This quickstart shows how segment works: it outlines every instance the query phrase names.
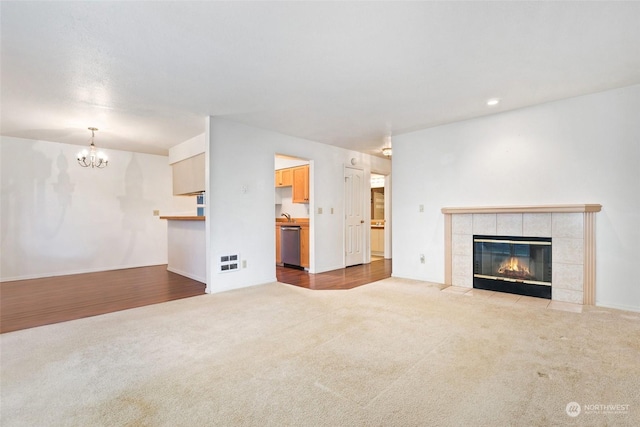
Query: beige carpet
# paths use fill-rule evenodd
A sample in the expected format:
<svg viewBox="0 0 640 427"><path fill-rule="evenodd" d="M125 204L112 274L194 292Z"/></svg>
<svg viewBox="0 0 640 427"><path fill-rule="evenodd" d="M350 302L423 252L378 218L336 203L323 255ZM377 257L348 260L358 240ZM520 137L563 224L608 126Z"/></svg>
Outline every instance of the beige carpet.
<svg viewBox="0 0 640 427"><path fill-rule="evenodd" d="M311 291L277 283L214 295L208 295L1 335L1 426L110 426L133 425L160 426L203 426L207 425L302 426L463 426L638 425L640 421L640 314L588 307L581 314L511 304L504 300L440 292L437 286L408 280L389 279L348 291ZM568 416L566 406L577 401L581 412L575 417Z"/></svg>

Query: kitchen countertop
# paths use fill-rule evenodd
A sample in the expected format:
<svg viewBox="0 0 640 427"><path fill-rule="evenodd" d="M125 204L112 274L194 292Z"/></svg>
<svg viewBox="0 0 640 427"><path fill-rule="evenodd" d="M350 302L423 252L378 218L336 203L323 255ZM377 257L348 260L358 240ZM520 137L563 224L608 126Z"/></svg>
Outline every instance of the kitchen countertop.
<svg viewBox="0 0 640 427"><path fill-rule="evenodd" d="M371 228L374 229L384 229L385 227L385 220L376 220L372 219L370 223Z"/></svg>
<svg viewBox="0 0 640 427"><path fill-rule="evenodd" d="M276 224L274 225L287 226L309 226L309 218L292 218L292 221L289 221L285 218L276 218L275 222Z"/></svg>
<svg viewBox="0 0 640 427"><path fill-rule="evenodd" d="M172 220L193 221L205 221L206 216L161 216L158 218L163 219Z"/></svg>

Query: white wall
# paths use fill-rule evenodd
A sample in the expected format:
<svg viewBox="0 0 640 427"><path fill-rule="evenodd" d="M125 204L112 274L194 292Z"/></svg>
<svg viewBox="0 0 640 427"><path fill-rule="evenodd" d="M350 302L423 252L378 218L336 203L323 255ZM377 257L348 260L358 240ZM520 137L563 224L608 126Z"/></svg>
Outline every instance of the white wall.
<svg viewBox="0 0 640 427"><path fill-rule="evenodd" d="M104 169L81 168L74 159L81 146L41 141L2 137L0 141L1 170L0 229L1 250L0 279L4 281L161 264L167 263L167 223L152 214L154 209L162 212L185 210L182 199L171 196L171 173L167 157L112 150L105 150L109 158L109 165Z"/></svg>
<svg viewBox="0 0 640 427"><path fill-rule="evenodd" d="M596 215L597 305L640 311L640 279L637 272L640 227L640 85L579 97L424 130L394 137L393 220L393 276L440 282L444 281L444 219L440 209L446 206L471 206L599 203L603 205L602 211ZM423 252L426 256L426 264L420 264L419 256ZM424 213L419 212L419 204L424 204Z"/></svg>
<svg viewBox="0 0 640 427"><path fill-rule="evenodd" d="M211 264L207 292L216 292L268 282L275 281L274 179L274 155L278 153L311 160L310 169L310 192L311 272L320 272L344 267L343 228L343 199L344 165L349 163L351 158L355 158L357 165L364 168L367 180L372 168L379 172L390 172L390 161L360 153L255 128L218 118L210 118L208 122L209 142L208 153L209 175L207 193L209 197L207 224ZM247 261L247 268L233 273L217 273L219 256L239 252L242 258ZM316 214L319 207L323 208L323 214ZM333 206L334 214L329 213Z"/></svg>
<svg viewBox="0 0 640 427"><path fill-rule="evenodd" d="M170 148L168 159L170 165L205 152L206 150L206 143L205 134L203 133Z"/></svg>
<svg viewBox="0 0 640 427"><path fill-rule="evenodd" d="M274 218L279 218L284 213L290 214L292 218L310 218L310 208L308 203L293 203L293 189L291 185L287 187L280 187L275 189L276 195L276 199L279 203L275 204L275 213Z"/></svg>
<svg viewBox="0 0 640 427"><path fill-rule="evenodd" d="M290 157L276 156L274 160L274 170L277 170L287 168L291 168L295 167L309 164L309 161L307 160L295 158Z"/></svg>
<svg viewBox="0 0 640 427"><path fill-rule="evenodd" d="M205 223L201 221L168 220L167 229L168 241L172 243L168 246L168 263L167 270L190 278L206 284L206 242Z"/></svg>

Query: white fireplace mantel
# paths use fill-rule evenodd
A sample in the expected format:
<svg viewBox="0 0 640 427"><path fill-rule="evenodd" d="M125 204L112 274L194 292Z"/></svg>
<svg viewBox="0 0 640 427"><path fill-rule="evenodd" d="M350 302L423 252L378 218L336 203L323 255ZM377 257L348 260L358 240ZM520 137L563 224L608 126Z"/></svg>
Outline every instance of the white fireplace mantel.
<svg viewBox="0 0 640 427"><path fill-rule="evenodd" d="M445 219L445 284L464 287L473 287L472 240L474 234L505 236L524 236L549 237L553 239L552 270L552 300L591 305L595 305L595 215L603 207L599 204L564 204L557 205L500 206L490 207L446 207L441 209Z"/></svg>
<svg viewBox="0 0 640 427"><path fill-rule="evenodd" d="M447 214L456 214L507 213L575 213L600 212L602 207L600 204L567 204L563 205L535 205L513 206L481 207L446 207L441 209L442 213Z"/></svg>

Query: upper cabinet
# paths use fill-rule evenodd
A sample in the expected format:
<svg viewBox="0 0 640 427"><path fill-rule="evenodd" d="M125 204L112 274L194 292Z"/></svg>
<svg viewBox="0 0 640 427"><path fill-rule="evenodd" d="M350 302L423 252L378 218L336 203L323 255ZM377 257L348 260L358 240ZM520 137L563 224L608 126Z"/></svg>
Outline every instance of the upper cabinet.
<svg viewBox="0 0 640 427"><path fill-rule="evenodd" d="M275 187L285 187L292 186L292 203L309 203L309 165L304 165L295 167L280 169L275 171Z"/></svg>
<svg viewBox="0 0 640 427"><path fill-rule="evenodd" d="M205 153L197 155L172 164L173 180L173 195L187 195L197 193L205 192Z"/></svg>
<svg viewBox="0 0 640 427"><path fill-rule="evenodd" d="M280 187L293 186L293 168L289 168L285 169L275 170L275 186Z"/></svg>
<svg viewBox="0 0 640 427"><path fill-rule="evenodd" d="M309 165L304 165L293 168L293 180L292 203L309 203Z"/></svg>

